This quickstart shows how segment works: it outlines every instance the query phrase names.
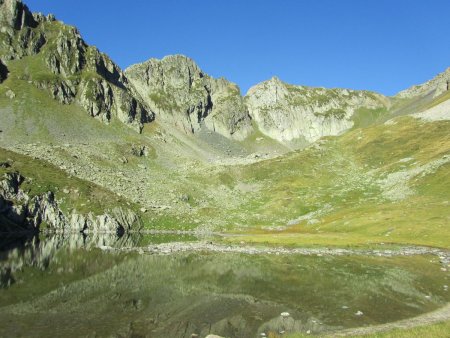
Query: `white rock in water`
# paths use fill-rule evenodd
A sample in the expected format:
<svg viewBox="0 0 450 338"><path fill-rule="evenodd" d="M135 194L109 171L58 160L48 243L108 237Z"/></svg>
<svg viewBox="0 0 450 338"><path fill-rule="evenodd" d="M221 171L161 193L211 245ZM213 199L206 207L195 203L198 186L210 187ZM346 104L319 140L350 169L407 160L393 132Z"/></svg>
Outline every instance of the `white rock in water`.
<svg viewBox="0 0 450 338"><path fill-rule="evenodd" d="M363 314L363 312L358 310L355 314L357 316L362 316Z"/></svg>
<svg viewBox="0 0 450 338"><path fill-rule="evenodd" d="M288 317L291 315L287 312L282 312L281 315L283 317Z"/></svg>

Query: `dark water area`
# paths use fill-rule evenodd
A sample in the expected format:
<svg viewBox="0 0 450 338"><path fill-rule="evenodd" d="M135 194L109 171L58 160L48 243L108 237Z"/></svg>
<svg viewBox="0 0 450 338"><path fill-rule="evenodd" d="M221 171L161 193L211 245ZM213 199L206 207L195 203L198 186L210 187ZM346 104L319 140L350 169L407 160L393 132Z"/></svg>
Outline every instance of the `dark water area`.
<svg viewBox="0 0 450 338"><path fill-rule="evenodd" d="M196 236L133 234L119 238L111 235L29 236L0 236L0 337L190 337L194 334L203 337L212 334L228 337L257 337L272 332L282 336L290 331L315 334L347 328L380 324L412 317L434 310L446 304L450 299L448 292L449 274L441 269L438 257L429 255L386 257L347 256L255 255L232 253L185 252L168 255L154 255L101 250L105 246L117 248L137 247L173 241L197 241Z"/></svg>

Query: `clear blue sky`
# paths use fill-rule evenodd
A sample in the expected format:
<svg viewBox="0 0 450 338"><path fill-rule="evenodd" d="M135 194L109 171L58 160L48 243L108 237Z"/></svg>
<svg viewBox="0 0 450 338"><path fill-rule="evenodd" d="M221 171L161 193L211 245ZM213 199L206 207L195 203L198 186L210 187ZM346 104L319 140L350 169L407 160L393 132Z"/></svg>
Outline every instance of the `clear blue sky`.
<svg viewBox="0 0 450 338"><path fill-rule="evenodd" d="M106 53L123 68L151 57L161 58L166 55L179 53L192 57L206 73L216 77L223 76L239 85L244 94L250 86L276 75L286 82L311 86L340 87L374 90L389 95L412 85L424 82L450 66L450 0L208 0L46 0L24 0L31 10L55 14L59 20L78 27L86 41Z"/></svg>

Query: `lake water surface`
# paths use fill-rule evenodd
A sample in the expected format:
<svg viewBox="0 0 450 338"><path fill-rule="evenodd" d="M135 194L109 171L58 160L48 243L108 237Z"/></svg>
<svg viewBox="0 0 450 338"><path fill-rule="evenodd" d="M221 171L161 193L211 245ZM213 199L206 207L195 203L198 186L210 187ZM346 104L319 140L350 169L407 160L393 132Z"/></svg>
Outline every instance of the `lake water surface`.
<svg viewBox="0 0 450 338"><path fill-rule="evenodd" d="M82 236L72 235L35 238L0 237L0 337L190 337L195 334L202 338L211 333L227 337L261 337L261 333L269 334L295 331L314 334L347 328L385 323L416 316L439 308L450 300L446 285L450 284L448 272L443 271L438 258L430 255L403 257L367 257L363 256L323 257L295 255L252 255L232 253L178 253L170 255L157 255L103 251L99 247L106 246L140 246L169 241L196 241L194 236L156 235L143 235L118 238L112 236L87 238ZM290 315L281 316L284 311Z"/></svg>

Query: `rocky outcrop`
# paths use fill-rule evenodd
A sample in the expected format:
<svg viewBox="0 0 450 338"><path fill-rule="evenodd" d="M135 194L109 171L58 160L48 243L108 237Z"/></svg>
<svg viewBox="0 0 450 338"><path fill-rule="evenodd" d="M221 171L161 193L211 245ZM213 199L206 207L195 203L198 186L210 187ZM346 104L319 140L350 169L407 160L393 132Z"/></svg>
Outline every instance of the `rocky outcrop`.
<svg viewBox="0 0 450 338"><path fill-rule="evenodd" d="M128 209L116 208L101 215L96 215L92 213L85 215L73 211L70 216L66 216L60 208L52 192L48 192L31 197L19 188L26 179L18 173L6 173L0 183L0 232L21 231L35 231L44 230L48 232L79 232L95 234L100 233L115 233L122 234L131 230L140 230L140 220L136 213Z"/></svg>
<svg viewBox="0 0 450 338"><path fill-rule="evenodd" d="M17 0L0 0L0 48L2 52L2 60L9 60L38 53L46 41L45 35L42 31L35 29L39 24L41 20L45 22L46 18L42 16L34 16L22 2Z"/></svg>
<svg viewBox="0 0 450 338"><path fill-rule="evenodd" d="M43 79L41 80L34 80L33 83L37 88L45 90L52 96L52 98L58 101L63 104L69 104L75 101L76 94L78 90L76 84L72 81L68 80L52 79Z"/></svg>
<svg viewBox="0 0 450 338"><path fill-rule="evenodd" d="M409 88L398 93L395 97L400 98L410 98L430 95L434 98L450 90L450 68L447 68L446 70L438 75L432 79L422 84L413 86Z"/></svg>
<svg viewBox="0 0 450 338"><path fill-rule="evenodd" d="M203 126L226 137L240 140L245 138L252 130L251 121L237 86L224 79L215 79L207 75L197 66L193 60L181 55L167 56L161 60L151 59L143 63L134 65L125 70L125 74L143 99L156 114L157 118L170 123L189 133L195 133Z"/></svg>
<svg viewBox="0 0 450 338"><path fill-rule="evenodd" d="M250 88L245 98L250 115L262 133L281 142L288 142L296 139L303 138L308 142L313 142L323 136L337 135L353 126L352 116L360 108L376 109L387 105L387 99L381 95L365 91L358 91L343 89L328 89L289 85L275 77L267 81Z"/></svg>
<svg viewBox="0 0 450 338"><path fill-rule="evenodd" d="M65 26L59 23L55 23L54 26L60 26L57 35L52 37L47 46L46 51L45 60L47 65L53 73L66 77L80 73L86 63L86 52L88 47L81 37L77 29L72 27Z"/></svg>
<svg viewBox="0 0 450 338"><path fill-rule="evenodd" d="M1 60L0 61L0 83L1 83L6 79L8 75L8 71L7 67L3 64Z"/></svg>
<svg viewBox="0 0 450 338"><path fill-rule="evenodd" d="M101 215L94 215L92 212L87 215L82 215L75 212L71 214L68 222L69 226L73 231L94 234L109 233L113 232L121 235L132 230L139 230L140 221L137 215L130 210L124 210L120 208L116 208L111 211Z"/></svg>
<svg viewBox="0 0 450 338"><path fill-rule="evenodd" d="M1 11L0 14L0 23L12 29L19 30L25 27L36 27L37 23L35 19L27 7L21 1L13 0L0 0Z"/></svg>
<svg viewBox="0 0 450 338"><path fill-rule="evenodd" d="M77 29L57 21L50 15L46 17L39 13L33 14L19 0L0 0L0 49L3 60L19 59L25 56L31 56L38 55L39 59L43 59L46 67L28 75L31 82L39 88L45 90L55 99L64 104L76 103L86 110L90 115L108 123L114 117L138 131L142 130L143 124L153 121L154 115L141 101L139 97L134 94L134 90L118 66L113 63L105 54L101 53L94 47L88 46L81 37Z"/></svg>
<svg viewBox="0 0 450 338"><path fill-rule="evenodd" d="M211 88L210 92L211 98L212 108L204 120L207 128L229 138L237 140L243 140L253 131L251 123L251 119L248 113L248 110L240 93L239 87L222 78L211 81Z"/></svg>

